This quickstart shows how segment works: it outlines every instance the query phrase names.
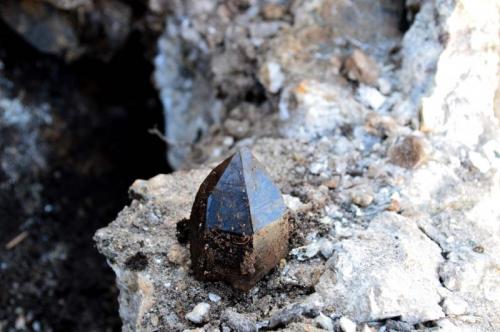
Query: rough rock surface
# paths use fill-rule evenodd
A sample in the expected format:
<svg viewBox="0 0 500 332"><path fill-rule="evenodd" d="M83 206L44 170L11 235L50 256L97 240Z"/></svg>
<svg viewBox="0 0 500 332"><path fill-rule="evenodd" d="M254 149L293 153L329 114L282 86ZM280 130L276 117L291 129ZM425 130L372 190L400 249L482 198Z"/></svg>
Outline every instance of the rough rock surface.
<svg viewBox="0 0 500 332"><path fill-rule="evenodd" d="M362 0L350 2L340 2L331 0L313 1L267 1L247 0L235 2L203 0L199 1L173 1L167 7L174 15L167 17L165 30L158 43L158 53L155 60L156 68L154 78L165 108L166 136L170 146L168 152L169 160L174 168L186 167L211 158L219 158L225 147L215 144L204 151L199 151L194 144L204 137L209 137L203 146L211 144L213 137L210 133L218 129L226 136L232 137L233 133L220 125L225 118L240 120L241 108L251 108L257 106L257 110L243 110L245 119L251 123L251 130L243 136L250 137L268 136L275 133L277 114L273 111L278 103L287 104L294 91L311 84L313 90L324 88L331 90L344 83L337 75L342 65L341 59L360 46L375 56L382 57L399 42L398 22L404 6L383 1L377 2ZM343 98L342 93L330 92L330 98ZM288 110L281 107L281 117L288 117ZM320 77L324 78L323 82L305 82ZM346 104L341 111L349 112L348 108L357 106ZM327 112L322 109L315 116L324 116Z"/></svg>
<svg viewBox="0 0 500 332"><path fill-rule="evenodd" d="M352 239L341 241L334 249L334 256L327 261L327 269L316 286L317 293L324 299L326 304L359 321L370 321L392 317L399 317L412 324L425 321L433 321L445 316L440 305L442 287L439 282L438 269L443 260L439 246L422 233L414 221L391 212L380 214L372 221L367 229L354 233Z"/></svg>
<svg viewBox="0 0 500 332"><path fill-rule="evenodd" d="M108 58L122 46L129 34L132 27L132 10L126 3L116 0L103 1L87 0L49 0L45 1L29 0L16 1L8 0L0 2L0 16L12 30L23 36L26 41L41 52L56 55L67 61L72 61L78 59L84 54L90 54L104 58Z"/></svg>
<svg viewBox="0 0 500 332"><path fill-rule="evenodd" d="M396 27L401 8L381 2L296 1L285 10L261 9L259 4L244 0L240 8L212 7L202 1L187 7L186 23L178 22L168 28L159 42L169 46L158 53L156 78L169 120L181 116L183 125L166 135L174 147L169 157L178 168L206 159L205 167L136 181L129 191L132 201L108 227L98 231L94 239L116 274L120 293L120 310L125 330L181 330L199 328L185 317L200 302L209 302L209 293L218 294L222 300L211 304L209 318L203 326L204 331L225 329L229 310L256 322L257 328L310 331L329 325L323 316L332 320L332 328L351 329L345 322L350 319L361 329L409 330L490 331L500 330L500 262L497 253L500 249L500 142L498 134L499 6L494 0L475 7L469 0L408 2L407 13L415 19L403 36ZM188 217L196 190L215 160L238 146L249 145L280 187L291 212L294 229L291 235L289 257L246 294L219 283L202 283L193 279L186 247L179 245L175 236L175 223ZM378 64L377 80L363 80L346 72L345 63L354 50L361 50ZM212 108L220 107L219 117L251 122L247 138L234 137L219 129ZM261 35L246 54L249 39L239 38L237 44L230 44L239 29L249 29L244 35L261 30L277 17L283 20L268 38ZM212 73L206 77L195 66L188 72L179 69L179 60L188 53L179 50L191 50L192 59ZM242 91L251 91L256 84L265 88L265 99L261 104L239 98ZM214 19L216 42L210 45L205 19ZM204 135L196 145L193 128L199 128ZM245 72L256 69L258 76L247 82ZM351 22L368 17L360 30ZM259 123L273 123L270 131L259 127ZM177 52L171 63L164 52ZM349 17L350 25L343 24L342 17ZM254 61L241 60L253 55ZM161 68L174 68L168 73ZM463 129L469 122L471 130Z"/></svg>

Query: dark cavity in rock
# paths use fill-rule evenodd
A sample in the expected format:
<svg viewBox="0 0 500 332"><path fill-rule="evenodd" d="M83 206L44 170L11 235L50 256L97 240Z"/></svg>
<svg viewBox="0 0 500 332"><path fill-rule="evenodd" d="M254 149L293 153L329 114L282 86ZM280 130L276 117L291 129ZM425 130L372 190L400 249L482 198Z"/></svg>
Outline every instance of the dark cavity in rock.
<svg viewBox="0 0 500 332"><path fill-rule="evenodd" d="M146 255L141 252L139 252L135 254L135 255L128 258L125 263L128 269L135 271L140 271L144 270L147 266L148 264L148 260L146 256Z"/></svg>

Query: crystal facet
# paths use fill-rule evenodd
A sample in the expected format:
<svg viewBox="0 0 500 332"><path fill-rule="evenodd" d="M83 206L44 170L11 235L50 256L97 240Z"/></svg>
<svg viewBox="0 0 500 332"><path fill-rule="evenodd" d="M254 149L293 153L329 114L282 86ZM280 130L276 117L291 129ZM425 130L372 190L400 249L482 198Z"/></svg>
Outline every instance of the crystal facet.
<svg viewBox="0 0 500 332"><path fill-rule="evenodd" d="M224 281L239 289L248 290L275 266L288 253L288 222L286 208L279 190L247 147L243 148L216 167L203 182L195 198L189 222L189 237L192 265L196 277L201 280Z"/></svg>

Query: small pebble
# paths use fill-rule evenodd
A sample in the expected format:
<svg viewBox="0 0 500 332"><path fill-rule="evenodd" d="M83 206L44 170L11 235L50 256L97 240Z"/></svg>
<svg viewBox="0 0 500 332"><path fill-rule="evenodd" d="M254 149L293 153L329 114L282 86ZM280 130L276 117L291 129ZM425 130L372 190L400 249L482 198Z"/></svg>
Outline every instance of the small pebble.
<svg viewBox="0 0 500 332"><path fill-rule="evenodd" d="M327 259L332 256L334 250L334 246L333 242L325 238L320 241L321 242L320 249L321 255L326 259Z"/></svg>
<svg viewBox="0 0 500 332"><path fill-rule="evenodd" d="M344 316L345 317L340 318L339 323L340 329L344 332L356 332L356 323L355 323L351 320L348 318Z"/></svg>
<svg viewBox="0 0 500 332"><path fill-rule="evenodd" d="M362 207L366 207L370 205L374 199L373 195L366 190L361 189L359 190L355 190L351 192L351 196L352 202L358 206Z"/></svg>
<svg viewBox="0 0 500 332"><path fill-rule="evenodd" d="M234 138L231 136L225 136L223 139L223 145L228 146L232 146L234 143Z"/></svg>
<svg viewBox="0 0 500 332"><path fill-rule="evenodd" d="M304 261L308 259L312 258L317 255L320 250L320 241L317 241L313 242L308 245L292 249L290 253L295 256L296 256L299 261Z"/></svg>
<svg viewBox="0 0 500 332"><path fill-rule="evenodd" d="M410 331L414 330L410 324L406 322L397 320L390 319L386 321L385 326L387 330L388 331L389 331L412 332Z"/></svg>
<svg viewBox="0 0 500 332"><path fill-rule="evenodd" d="M482 253L480 254L484 253L484 247L480 245L478 245L474 247L473 250L473 251L477 253Z"/></svg>
<svg viewBox="0 0 500 332"><path fill-rule="evenodd" d="M392 117L373 112L368 114L365 121L365 129L368 134L374 135L380 137L387 137L394 136L398 129L398 125Z"/></svg>
<svg viewBox="0 0 500 332"><path fill-rule="evenodd" d="M376 89L372 87L364 85L361 85L358 89L358 96L361 102L368 107L374 110L377 110L382 107L386 100L386 97Z"/></svg>
<svg viewBox="0 0 500 332"><path fill-rule="evenodd" d="M167 253L167 257L169 261L170 262L174 264L181 265L187 262L188 258L187 252L186 251L184 247L178 244L172 244Z"/></svg>
<svg viewBox="0 0 500 332"><path fill-rule="evenodd" d="M286 206L293 212L297 212L305 208L305 204L302 203L300 199L294 196L288 195L283 195L283 198Z"/></svg>
<svg viewBox="0 0 500 332"><path fill-rule="evenodd" d="M334 219L338 219L342 217L343 215L343 214L336 205L330 204L332 205L328 205L325 207L325 211L328 216Z"/></svg>
<svg viewBox="0 0 500 332"><path fill-rule="evenodd" d="M32 327L33 331L38 332L42 331L41 330L41 323L39 321L35 321L32 323Z"/></svg>
<svg viewBox="0 0 500 332"><path fill-rule="evenodd" d="M341 180L337 177L338 178L333 178L325 182L324 185L329 189L333 190L337 188L339 184L339 180Z"/></svg>
<svg viewBox="0 0 500 332"><path fill-rule="evenodd" d="M316 323L318 327L320 327L325 330L330 331L334 331L334 327L332 319L325 315L321 313L320 314L319 316L315 318L315 323Z"/></svg>
<svg viewBox="0 0 500 332"><path fill-rule="evenodd" d="M210 304L203 302L196 305L191 312L187 313L185 317L190 321L196 324L200 324L207 321L210 308Z"/></svg>
<svg viewBox="0 0 500 332"><path fill-rule="evenodd" d="M155 327L158 326L159 321L159 317L157 315L153 314L152 315L151 313L150 318L151 325Z"/></svg>
<svg viewBox="0 0 500 332"><path fill-rule="evenodd" d="M381 93L385 94L383 95L388 95L392 91L392 87L390 82L388 79L384 78L379 78L377 82L378 87Z"/></svg>
<svg viewBox="0 0 500 332"><path fill-rule="evenodd" d="M397 212L401 210L400 197L401 196L397 193L395 193L391 195L390 201L387 207L386 208L387 211Z"/></svg>
<svg viewBox="0 0 500 332"><path fill-rule="evenodd" d="M371 327L366 324L365 324L362 329L362 332L373 332L377 331L375 329Z"/></svg>
<svg viewBox="0 0 500 332"><path fill-rule="evenodd" d="M469 158L473 166L477 169L482 173L484 173L488 172L491 166L488 160L479 153L474 151L470 151L472 152L469 152Z"/></svg>
<svg viewBox="0 0 500 332"><path fill-rule="evenodd" d="M316 230L312 230L314 231L309 232L305 237L306 244L309 244L313 242L316 242L318 237L318 231Z"/></svg>
<svg viewBox="0 0 500 332"><path fill-rule="evenodd" d="M304 174L306 170L307 169L303 166L299 166L295 167L295 172L298 174Z"/></svg>
<svg viewBox="0 0 500 332"><path fill-rule="evenodd" d="M227 324L229 328L230 328L234 331L245 332L253 332L257 331L257 327L255 321L242 314L236 312L230 309L226 309L221 318L222 321Z"/></svg>
<svg viewBox="0 0 500 332"><path fill-rule="evenodd" d="M322 162L315 162L310 165L309 170L311 174L317 175L321 174L322 171L326 170L327 166L326 163Z"/></svg>
<svg viewBox="0 0 500 332"><path fill-rule="evenodd" d="M285 76L283 72L279 63L271 61L263 65L260 69L259 74L261 81L266 88L272 93L277 93L282 87L285 81Z"/></svg>
<svg viewBox="0 0 500 332"><path fill-rule="evenodd" d="M396 145L389 152L391 164L392 163L402 167L410 169L415 167L421 164L425 159L427 154L426 152L425 143L423 139L416 136L411 135L405 137Z"/></svg>
<svg viewBox="0 0 500 332"><path fill-rule="evenodd" d="M284 5L275 3L271 3L264 5L262 9L262 13L263 17L267 20L276 20L282 18L286 13L286 8Z"/></svg>
<svg viewBox="0 0 500 332"><path fill-rule="evenodd" d="M349 79L361 82L367 84L373 84L377 82L379 74L379 69L377 63L369 56L359 49L355 49L352 53L346 60L344 66L347 76Z"/></svg>
<svg viewBox="0 0 500 332"><path fill-rule="evenodd" d="M285 326L301 317L306 311L304 307L299 304L295 304L288 307L286 307L280 310L270 317L268 328L273 329L279 326Z"/></svg>
<svg viewBox="0 0 500 332"><path fill-rule="evenodd" d="M250 130L250 124L248 120L238 120L230 118L227 118L224 123L224 127L228 134L238 139L244 138L249 132Z"/></svg>
<svg viewBox="0 0 500 332"><path fill-rule="evenodd" d="M341 222L338 221L334 223L334 228L336 237L341 238L348 238L352 236L353 234L352 230L350 228L346 227L343 226Z"/></svg>
<svg viewBox="0 0 500 332"><path fill-rule="evenodd" d="M329 69L332 73L336 75L339 74L340 71L342 66L342 60L339 56L335 55L332 55L329 60Z"/></svg>
<svg viewBox="0 0 500 332"><path fill-rule="evenodd" d="M211 301L216 303L220 301L221 299L222 298L218 295L214 293L210 293L209 292L208 297L210 300Z"/></svg>
<svg viewBox="0 0 500 332"><path fill-rule="evenodd" d="M18 330L24 330L26 327L26 321L24 315L19 315L15 321L15 328Z"/></svg>
<svg viewBox="0 0 500 332"><path fill-rule="evenodd" d="M468 304L461 298L458 296L453 295L446 297L445 300L444 299L442 306L444 310L447 315L462 315L466 313L468 309Z"/></svg>
<svg viewBox="0 0 500 332"><path fill-rule="evenodd" d="M332 218L328 216L325 216L320 219L320 223L326 225L331 225L333 224L333 220Z"/></svg>

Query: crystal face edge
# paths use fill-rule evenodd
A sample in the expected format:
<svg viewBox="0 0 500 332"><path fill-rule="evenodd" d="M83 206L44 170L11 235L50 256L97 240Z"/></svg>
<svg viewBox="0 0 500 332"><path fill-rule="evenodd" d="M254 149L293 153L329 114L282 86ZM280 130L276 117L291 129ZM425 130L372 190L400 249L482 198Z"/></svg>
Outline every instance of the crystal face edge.
<svg viewBox="0 0 500 332"><path fill-rule="evenodd" d="M243 173L249 204L250 211L252 222L252 228L254 233L276 220L286 211L286 207L280 191L267 172L261 163L251 154L250 150L245 148L239 152L242 161Z"/></svg>
<svg viewBox="0 0 500 332"><path fill-rule="evenodd" d="M207 197L207 203L205 219L205 226L206 228L244 235L249 235L253 233L253 230L251 222L250 207L244 176L244 170L240 154L237 153L230 157L228 162L217 182Z"/></svg>

